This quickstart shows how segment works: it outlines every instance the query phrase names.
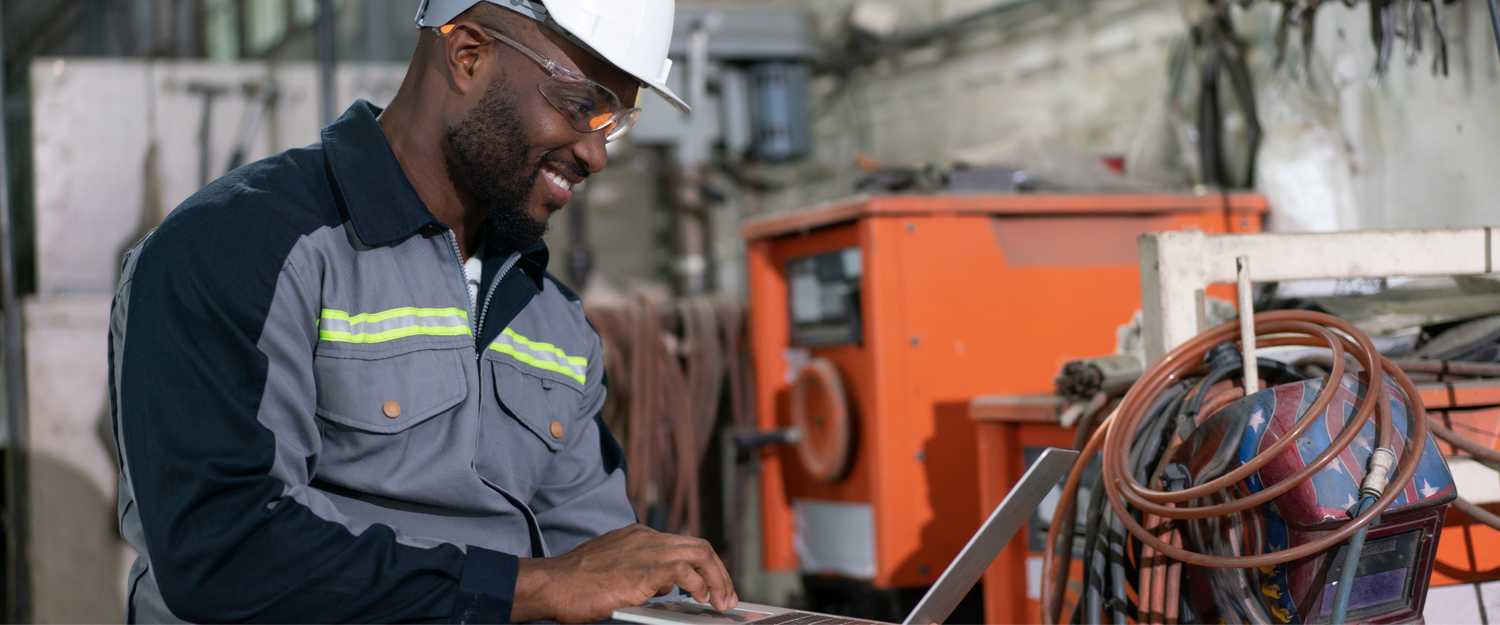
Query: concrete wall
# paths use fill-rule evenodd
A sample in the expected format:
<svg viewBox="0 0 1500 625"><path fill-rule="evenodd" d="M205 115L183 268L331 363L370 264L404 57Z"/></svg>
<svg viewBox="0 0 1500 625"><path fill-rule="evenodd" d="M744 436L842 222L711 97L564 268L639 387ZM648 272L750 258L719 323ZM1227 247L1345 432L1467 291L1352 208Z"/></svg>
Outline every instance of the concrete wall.
<svg viewBox="0 0 1500 625"><path fill-rule="evenodd" d="M226 172L233 147L244 140L249 161L288 148L318 141L316 68L306 62L286 65L146 62L123 60L42 59L33 64L37 276L38 292L44 295L107 292L113 288L121 254L200 185L200 158L207 150L210 180ZM383 104L394 94L404 68L396 64L345 66L339 76L341 103L361 96ZM255 123L257 101L242 94L246 85L273 86L281 96ZM208 111L207 146L200 136L206 111L201 93L204 86L224 91ZM110 107L101 111L100 98L108 98Z"/></svg>
<svg viewBox="0 0 1500 625"><path fill-rule="evenodd" d="M119 537L115 523L117 466L112 449L107 389L106 335L110 295L71 295L31 299L25 307L27 366L27 392L31 402L27 483L30 502L30 538L28 546L32 578L33 621L40 623L90 623L123 622L127 572L134 553Z"/></svg>
<svg viewBox="0 0 1500 625"><path fill-rule="evenodd" d="M210 178L223 174L235 144L248 140L248 160L317 140L316 71L308 63L276 66L63 59L45 59L32 64L38 293L25 302L27 385L29 405L29 475L33 617L36 622L120 622L124 617L125 576L134 553L118 538L115 513L117 465L113 457L106 388L107 315L122 253L199 186L203 102L193 89L207 86L226 90L214 105L207 134ZM338 77L345 102L359 96L386 102L400 82L400 65L348 66ZM281 97L252 131L253 101L241 95L244 84L274 84Z"/></svg>
<svg viewBox="0 0 1500 625"><path fill-rule="evenodd" d="M857 173L851 165L860 153L891 163L950 162L956 158L1036 153L1039 146L1061 146L1084 153L1124 155L1130 169L1176 186L1191 186L1196 176L1187 112L1169 105L1168 58L1172 45L1186 34L1185 8L1202 4L1149 0L1098 0L1046 3L1046 11L1023 10L981 32L889 58L843 77L822 77L814 83L815 153L805 163L763 169L789 183L791 188L765 197L768 209L796 208L850 194ZM1301 76L1298 51L1281 71L1270 68L1277 8L1266 6L1238 16L1239 30L1248 43L1265 135L1256 186L1278 207L1273 227L1290 230L1480 225L1496 221L1500 179L1486 174L1500 165L1500 65L1483 1L1462 0L1446 9L1445 22L1451 45L1451 76L1434 78L1429 69L1432 36L1428 31L1428 53L1409 67L1399 44L1395 65L1384 79L1373 79L1366 7L1329 3L1319 14L1312 79ZM989 0L886 2L900 12L902 28L914 28L995 3ZM824 36L836 41L851 0L781 2L816 14ZM1183 93L1177 102L1192 104L1192 93ZM697 2L728 7L732 2Z"/></svg>
<svg viewBox="0 0 1500 625"><path fill-rule="evenodd" d="M1430 50L1409 67L1399 45L1393 69L1382 81L1370 78L1375 52L1369 43L1367 15L1364 5L1351 10L1336 2L1322 9L1318 23L1314 69L1311 82L1262 70L1260 102L1269 136L1260 157L1263 172L1257 184L1281 209L1283 229L1396 228L1493 225L1500 221L1500 179L1491 174L1500 169L1500 61L1484 3L1471 0L1448 6L1445 20L1451 41L1449 77L1432 75ZM1258 29L1257 43L1270 37L1272 11L1258 11L1246 25Z"/></svg>

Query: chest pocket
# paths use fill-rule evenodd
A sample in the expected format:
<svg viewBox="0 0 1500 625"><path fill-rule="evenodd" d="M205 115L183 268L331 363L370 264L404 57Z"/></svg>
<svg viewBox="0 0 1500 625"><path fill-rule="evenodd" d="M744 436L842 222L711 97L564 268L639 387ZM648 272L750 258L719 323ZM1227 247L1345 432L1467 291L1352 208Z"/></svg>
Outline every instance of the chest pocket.
<svg viewBox="0 0 1500 625"><path fill-rule="evenodd" d="M425 349L391 356L373 357L362 356L320 355L315 358L315 374L317 378L317 412L320 417L337 424L362 431L381 434L399 433L425 421L462 402L467 392L463 362L465 349Z"/></svg>
<svg viewBox="0 0 1500 625"><path fill-rule="evenodd" d="M507 416L527 431L550 453L563 449L575 434L575 420L582 398L582 387L572 380L564 381L543 371L532 371L527 365L496 360L491 362L496 399Z"/></svg>
<svg viewBox="0 0 1500 625"><path fill-rule="evenodd" d="M345 354L315 356L314 368L317 389L316 408L321 444L316 471L319 479L374 494L401 497L399 481L391 476L428 474L452 454L451 441L472 439L473 433L462 431L473 426L453 416L463 408L468 391L463 358L473 357L470 348L424 349L391 355Z"/></svg>

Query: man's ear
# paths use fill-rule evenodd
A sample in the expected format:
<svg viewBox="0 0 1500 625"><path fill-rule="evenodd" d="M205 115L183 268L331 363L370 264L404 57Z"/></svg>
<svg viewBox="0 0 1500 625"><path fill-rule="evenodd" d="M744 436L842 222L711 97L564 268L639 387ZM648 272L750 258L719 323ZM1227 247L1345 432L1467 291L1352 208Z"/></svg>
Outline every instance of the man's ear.
<svg viewBox="0 0 1500 625"><path fill-rule="evenodd" d="M485 60L486 45L491 43L490 39L471 26L451 23L439 27L437 41L445 70L452 88L462 94L466 94L473 90L482 88L478 74Z"/></svg>

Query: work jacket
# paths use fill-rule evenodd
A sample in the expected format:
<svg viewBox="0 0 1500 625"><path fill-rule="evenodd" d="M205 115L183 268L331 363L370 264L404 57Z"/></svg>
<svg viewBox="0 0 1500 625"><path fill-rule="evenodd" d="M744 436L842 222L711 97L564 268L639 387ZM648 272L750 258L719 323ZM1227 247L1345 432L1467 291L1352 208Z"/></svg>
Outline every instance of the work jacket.
<svg viewBox="0 0 1500 625"><path fill-rule="evenodd" d="M488 245L478 305L471 304L454 234L431 215L405 177L377 123L379 109L361 100L322 132L322 144L289 151L236 170L189 198L125 257L110 327L111 409L120 461L118 516L122 533L139 555L129 574L127 621L387 622L408 621L502 622L509 619L519 558L555 555L635 519L624 490L623 454L597 415L605 399L600 340L585 318L577 297L547 274L545 246L515 252Z"/></svg>

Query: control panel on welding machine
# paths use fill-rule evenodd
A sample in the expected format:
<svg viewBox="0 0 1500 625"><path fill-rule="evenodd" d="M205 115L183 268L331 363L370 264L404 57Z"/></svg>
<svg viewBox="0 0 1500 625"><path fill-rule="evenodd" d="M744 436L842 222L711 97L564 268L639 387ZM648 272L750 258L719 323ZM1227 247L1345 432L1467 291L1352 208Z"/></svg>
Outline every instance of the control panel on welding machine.
<svg viewBox="0 0 1500 625"><path fill-rule="evenodd" d="M796 258L787 262L792 345L805 347L860 344L862 336L859 286L862 270L862 257L859 248L847 248L839 250Z"/></svg>

